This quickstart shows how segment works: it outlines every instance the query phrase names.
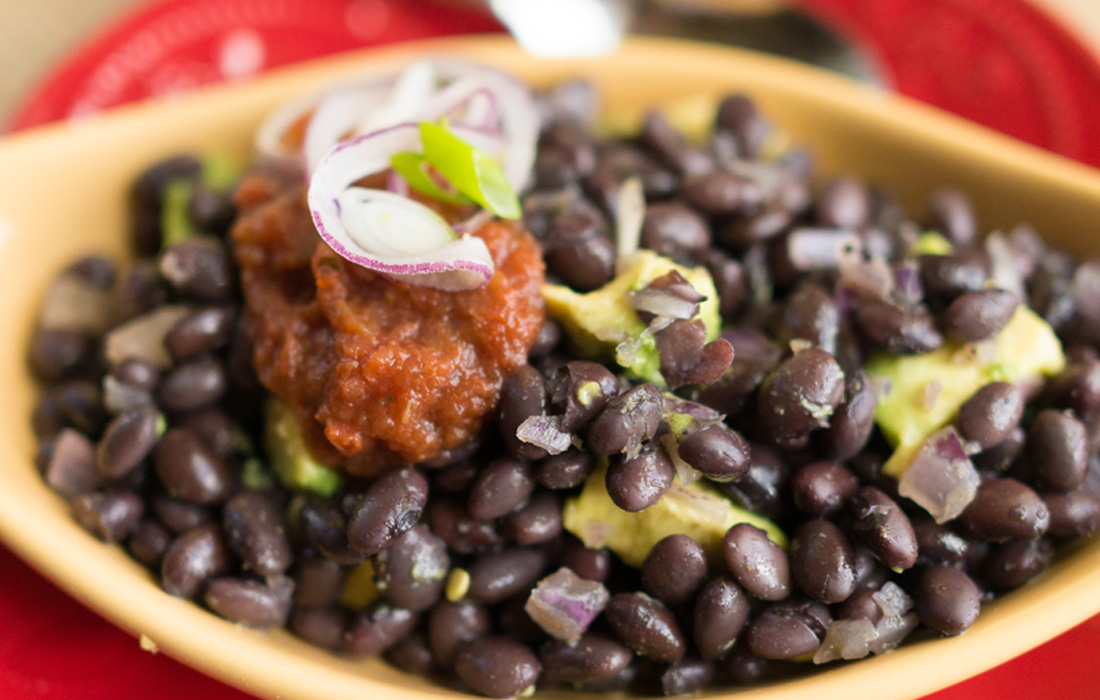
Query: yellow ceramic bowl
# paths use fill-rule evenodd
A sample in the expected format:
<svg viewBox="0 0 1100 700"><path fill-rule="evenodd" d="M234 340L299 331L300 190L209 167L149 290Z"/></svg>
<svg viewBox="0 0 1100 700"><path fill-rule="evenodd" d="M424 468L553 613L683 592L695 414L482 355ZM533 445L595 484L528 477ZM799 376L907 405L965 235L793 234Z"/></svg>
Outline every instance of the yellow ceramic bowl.
<svg viewBox="0 0 1100 700"><path fill-rule="evenodd" d="M1078 254L1100 253L1100 179L1095 172L896 97L815 70L727 49L652 40L633 40L617 55L596 61L548 62L532 59L501 38L475 38L409 46L340 58L278 73L254 83L228 86L176 101L131 107L77 124L50 127L8 138L0 147L0 333L0 383L6 398L0 405L0 537L67 591L134 635L147 635L163 652L243 690L268 698L342 700L468 697L372 660L348 660L320 651L283 632L261 633L232 625L190 603L170 597L121 548L98 543L71 521L65 503L42 484L33 466L34 441L28 422L36 391L23 362L34 311L50 276L76 256L91 251L124 252L126 187L143 166L175 152L218 149L246 156L252 129L272 106L289 96L350 74L387 69L424 54L458 54L502 66L538 84L581 73L597 83L609 108L621 115L654 103L744 89L757 97L764 110L819 155L823 174L851 171L896 188L911 209L919 212L929 188L947 183L971 193L986 227L1009 227L1026 220L1053 243ZM916 643L888 655L824 669L808 677L755 688L711 691L707 697L899 699L923 695L989 668L1039 644L1100 611L1100 540L1083 543L1031 584L984 609L978 623L960 638Z"/></svg>

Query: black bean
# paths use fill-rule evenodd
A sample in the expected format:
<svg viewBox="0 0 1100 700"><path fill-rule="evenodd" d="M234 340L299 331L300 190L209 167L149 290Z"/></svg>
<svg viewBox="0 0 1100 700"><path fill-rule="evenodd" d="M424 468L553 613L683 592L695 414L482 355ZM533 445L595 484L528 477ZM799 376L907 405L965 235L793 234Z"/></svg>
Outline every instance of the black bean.
<svg viewBox="0 0 1100 700"><path fill-rule="evenodd" d="M191 529L175 538L165 551L161 564L161 585L169 594L184 598L194 598L200 594L209 580L229 571L231 564L231 553L217 525L207 524Z"/></svg>
<svg viewBox="0 0 1100 700"><path fill-rule="evenodd" d="M181 412L194 411L211 406L217 402L227 393L228 381L224 364L212 358L204 357L181 364L166 375L158 388L157 395L158 403L168 411Z"/></svg>
<svg viewBox="0 0 1100 700"><path fill-rule="evenodd" d="M801 605L797 601L793 601L774 604L768 607L747 625L745 635L748 647L754 655L769 660L789 659L812 652L818 648L825 632L825 623L819 618L824 613L827 621L828 610L821 611Z"/></svg>
<svg viewBox="0 0 1100 700"><path fill-rule="evenodd" d="M292 633L316 646L334 651L342 650L344 643L344 636L347 623L347 615L343 608L332 606L330 607L296 607L291 614L287 626Z"/></svg>
<svg viewBox="0 0 1100 700"><path fill-rule="evenodd" d="M70 428L63 428L52 442L52 449L42 470L43 477L48 486L63 497L70 499L94 491L104 479L96 466L95 449L90 440L82 434Z"/></svg>
<svg viewBox="0 0 1100 700"><path fill-rule="evenodd" d="M709 225L705 219L681 202L659 202L647 207L640 237L640 245L683 264L691 264L701 260L710 247L711 235Z"/></svg>
<svg viewBox="0 0 1100 700"><path fill-rule="evenodd" d="M955 421L959 434L963 439L976 445L979 450L985 450L1001 443L1018 425L1024 411L1024 399L1020 390L1011 383L1003 382L994 382L981 388L960 407Z"/></svg>
<svg viewBox="0 0 1100 700"><path fill-rule="evenodd" d="M864 183L854 177L840 177L827 184L816 202L814 214L817 223L823 227L857 229L868 222L871 212L871 204L870 191Z"/></svg>
<svg viewBox="0 0 1100 700"><path fill-rule="evenodd" d="M904 570L913 566L918 556L918 544L913 527L908 517L897 503L880 490L872 486L863 486L852 499L850 506L852 518L851 528L856 537L884 564L894 570Z"/></svg>
<svg viewBox="0 0 1100 700"><path fill-rule="evenodd" d="M995 289L991 289L965 293L954 300L945 312L942 321L942 327L947 338L956 342L975 342L994 337L1011 319L1019 304L1019 298L1011 292Z"/></svg>
<svg viewBox="0 0 1100 700"><path fill-rule="evenodd" d="M139 521L131 533L127 541L127 548L131 555L140 562L151 569L157 569L166 550L171 540L171 533L154 519L146 517Z"/></svg>
<svg viewBox="0 0 1100 700"><path fill-rule="evenodd" d="M709 686L713 682L716 671L714 663L706 660L690 657L686 657L674 663L665 670L660 679L662 691L665 696L677 696L691 694Z"/></svg>
<svg viewBox="0 0 1100 700"><path fill-rule="evenodd" d="M352 618L344 635L344 644L348 653L354 656L374 656L391 647L415 628L419 620L419 615L415 612L390 605L384 602L378 602L361 611Z"/></svg>
<svg viewBox="0 0 1100 700"><path fill-rule="evenodd" d="M711 275L719 300L719 309L723 318L730 319L737 314L748 299L750 294L747 278L744 269L739 261L717 250L712 249L707 251L705 261L707 268Z"/></svg>
<svg viewBox="0 0 1100 700"><path fill-rule="evenodd" d="M979 485L976 496L957 519L957 525L963 533L970 537L983 540L1034 539L1045 533L1049 525L1049 509L1032 489L1020 482L1009 478L985 480Z"/></svg>
<svg viewBox="0 0 1100 700"><path fill-rule="evenodd" d="M312 556L300 562L295 577L294 601L296 605L310 607L321 607L336 604L340 598L345 585L345 576L344 571L339 564L322 556Z"/></svg>
<svg viewBox="0 0 1100 700"><path fill-rule="evenodd" d="M611 500L620 508L629 512L638 512L655 504L671 485L676 473L675 467L663 449L647 447L633 457L614 456L606 472L606 487Z"/></svg>
<svg viewBox="0 0 1100 700"><path fill-rule="evenodd" d="M483 603L496 603L528 589L541 575L547 563L545 554L541 550L515 547L504 550L498 553L483 555L471 564L468 568L470 579L469 589L467 594L470 600Z"/></svg>
<svg viewBox="0 0 1100 700"><path fill-rule="evenodd" d="M562 365L554 371L552 402L561 415L561 430L568 433L575 433L588 424L620 390L616 377L603 365L591 361L573 360Z"/></svg>
<svg viewBox="0 0 1100 700"><path fill-rule="evenodd" d="M1041 496L1050 513L1050 523L1048 534L1055 537L1065 538L1084 537L1100 532L1100 496L1081 487L1072 491L1063 493L1046 493Z"/></svg>
<svg viewBox="0 0 1100 700"><path fill-rule="evenodd" d="M131 319L154 309L166 303L168 299L168 289L153 260L137 260L114 289L115 305L120 321Z"/></svg>
<svg viewBox="0 0 1100 700"><path fill-rule="evenodd" d="M539 660L529 648L506 637L485 636L462 645L455 656L454 667L459 676L470 688L483 695L500 698L509 698L519 695L535 684L542 669Z"/></svg>
<svg viewBox="0 0 1100 700"><path fill-rule="evenodd" d="M517 437L516 432L523 421L530 417L546 414L547 392L545 380L540 372L530 365L526 364L518 367L505 378L502 386L499 406L500 416L499 423L501 437L509 454L520 459L539 459L546 456L545 450L537 446L523 442Z"/></svg>
<svg viewBox="0 0 1100 700"><path fill-rule="evenodd" d="M162 418L153 406L145 405L120 414L107 427L97 447L96 460L99 471L107 478L120 478L132 472L152 450L158 439L158 423Z"/></svg>
<svg viewBox="0 0 1100 700"><path fill-rule="evenodd" d="M782 355L782 349L756 329L742 327L726 328L722 335L736 349L734 361L723 377L710 386L700 388L695 397L698 401L729 415L737 414L752 403L758 387L763 383L768 374L778 365Z"/></svg>
<svg viewBox="0 0 1100 700"><path fill-rule="evenodd" d="M468 503L469 513L476 518L487 520L503 516L518 509L527 502L536 487L530 463L510 458L500 458L490 463L480 474L471 488Z"/></svg>
<svg viewBox="0 0 1100 700"><path fill-rule="evenodd" d="M499 604L496 610L496 618L495 627L499 633L533 647L546 642L550 637L535 621L527 612L525 608L530 596L528 591L521 591Z"/></svg>
<svg viewBox="0 0 1100 700"><path fill-rule="evenodd" d="M844 397L844 374L834 357L820 348L809 348L786 360L770 373L761 387L758 398L759 414L774 440L781 443L805 438L811 431L828 426L829 418Z"/></svg>
<svg viewBox="0 0 1100 700"><path fill-rule="evenodd" d="M563 336L561 326L552 319L548 318L543 322L528 354L529 358L541 358L547 355L557 347Z"/></svg>
<svg viewBox="0 0 1100 700"><path fill-rule="evenodd" d="M875 597L880 593L876 590L862 587L851 596L836 607L836 618L844 620L866 620L875 625L881 620L884 614Z"/></svg>
<svg viewBox="0 0 1100 700"><path fill-rule="evenodd" d="M578 291L589 291L604 285L613 278L616 255L614 244L606 232L606 224L597 212L588 213L565 212L552 219L547 237L543 242L543 251L548 271Z"/></svg>
<svg viewBox="0 0 1100 700"><path fill-rule="evenodd" d="M793 214L781 205L776 203L767 203L763 208L750 215L731 218L720 223L715 230L715 237L720 244L736 250L742 250L759 243L768 243L789 228L793 220ZM775 246L771 251L773 255L781 255L786 251L785 246ZM784 274L782 284L790 284L789 275ZM781 276L779 272L775 272L778 280ZM779 265L773 265L773 271L777 269Z"/></svg>
<svg viewBox="0 0 1100 700"><path fill-rule="evenodd" d="M397 537L414 526L419 520L428 497L428 482L418 471L410 467L399 470L391 471L374 481L356 504L348 519L348 543L355 549L369 556L380 552L390 546Z"/></svg>
<svg viewBox="0 0 1100 700"><path fill-rule="evenodd" d="M594 461L590 455L574 448L558 455L551 456L537 463L535 467L535 478L537 482L546 488L554 490L568 489L580 485L588 477L594 466Z"/></svg>
<svg viewBox="0 0 1100 700"><path fill-rule="evenodd" d="M32 411L31 424L35 437L42 441L54 438L66 427L65 418L62 413L60 404L56 396L52 391L40 394Z"/></svg>
<svg viewBox="0 0 1100 700"><path fill-rule="evenodd" d="M945 308L956 298L963 293L983 290L987 275L982 267L959 256L924 255L919 258L921 280L926 299L936 308Z"/></svg>
<svg viewBox="0 0 1100 700"><path fill-rule="evenodd" d="M214 521L214 516L212 511L209 507L184 501L177 498L173 498L163 492L158 490L149 497L149 505L153 513L161 523L172 532L177 534Z"/></svg>
<svg viewBox="0 0 1100 700"><path fill-rule="evenodd" d="M403 638L385 652L385 659L393 666L408 673L424 676L431 674L436 668L433 657L425 636L418 633L413 633Z"/></svg>
<svg viewBox="0 0 1100 700"><path fill-rule="evenodd" d="M731 364L734 356L733 348L729 341L721 337L711 342L706 342L707 328L701 319L690 320L678 319L655 334L660 371L670 389L674 390L689 384L709 384L721 378Z"/></svg>
<svg viewBox="0 0 1100 700"><path fill-rule="evenodd" d="M757 682L764 678L775 666L773 662L755 655L748 649L747 644L735 645L732 651L721 661L721 668L724 674L736 683L743 684L749 684Z"/></svg>
<svg viewBox="0 0 1100 700"><path fill-rule="evenodd" d="M921 559L937 564L951 564L965 560L970 553L970 544L964 537L954 532L945 525L938 524L929 516L914 516L911 521L918 545L918 552Z"/></svg>
<svg viewBox="0 0 1100 700"><path fill-rule="evenodd" d="M454 464L435 470L431 474L431 488L443 492L451 494L458 494L468 491L483 466L473 461L461 461Z"/></svg>
<svg viewBox="0 0 1100 700"><path fill-rule="evenodd" d="M807 283L802 285L787 299L784 309L779 334L780 341L787 343L796 339L806 340L832 354L836 353L837 342L840 326L838 309L831 295L815 283Z"/></svg>
<svg viewBox="0 0 1100 700"><path fill-rule="evenodd" d="M747 177L722 170L715 170L701 174L684 177L683 194L688 203L706 216L727 216L737 214L747 215L756 211L763 203L764 193L759 183Z"/></svg>
<svg viewBox="0 0 1100 700"><path fill-rule="evenodd" d="M375 560L376 578L377 585L388 600L396 606L415 611L426 610L436 603L442 594L450 564L445 542L423 525L418 525L399 535L388 548L378 554Z"/></svg>
<svg viewBox="0 0 1100 700"><path fill-rule="evenodd" d="M561 565L571 570L580 578L597 581L606 581L611 571L611 555L606 549L587 549L582 541L572 536L567 536L564 543L561 558Z"/></svg>
<svg viewBox="0 0 1100 700"><path fill-rule="evenodd" d="M710 479L718 481L739 480L749 469L751 464L749 444L740 434L721 425L712 425L686 435L680 444L678 452L681 459Z"/></svg>
<svg viewBox="0 0 1100 700"><path fill-rule="evenodd" d="M209 504L221 501L229 496L234 486L234 478L226 464L193 433L183 428L172 428L162 436L153 452L153 459L156 472L170 495L195 504Z"/></svg>
<svg viewBox="0 0 1100 700"><path fill-rule="evenodd" d="M614 212L619 188L627 178L638 177L642 183L646 200L651 201L666 198L676 192L679 182L676 174L666 168L655 158L645 151L635 145L619 141L600 149L598 162L594 170L585 182L585 189L591 198L609 213Z"/></svg>
<svg viewBox="0 0 1100 700"><path fill-rule="evenodd" d="M837 408L830 420L830 425L818 434L816 444L825 456L838 461L844 461L850 459L862 450L870 438L874 425L874 412L877 402L877 397L874 389L861 369L846 375L846 398Z"/></svg>
<svg viewBox="0 0 1100 700"><path fill-rule="evenodd" d="M1086 430L1081 422L1069 414L1048 408L1037 415L1028 433L1026 448L1028 462L1038 488L1045 490L1066 492L1074 489L1084 481L1088 468L1088 450Z"/></svg>
<svg viewBox="0 0 1100 700"><path fill-rule="evenodd" d="M586 633L574 645L558 640L549 641L540 647L540 657L543 667L544 676L551 681L569 684L593 682L612 678L621 672L632 661L633 655L629 649L615 640L598 633Z"/></svg>
<svg viewBox="0 0 1100 700"><path fill-rule="evenodd" d="M790 488L794 504L799 510L814 517L828 517L839 511L850 497L854 495L859 488L859 480L852 472L838 462L828 461L815 461L800 467L790 478Z"/></svg>
<svg viewBox="0 0 1100 700"><path fill-rule="evenodd" d="M266 583L254 580L232 577L223 577L211 579L204 596L205 603L217 614L233 622L260 629L284 625L289 615L294 586L293 581L285 577L280 576L271 579Z"/></svg>
<svg viewBox="0 0 1100 700"><path fill-rule="evenodd" d="M893 354L900 355L911 355L928 353L942 346L944 338L936 328L933 317L921 308L902 308L889 303L878 301L862 302L857 308L856 320L860 330L869 341Z"/></svg>
<svg viewBox="0 0 1100 700"><path fill-rule="evenodd" d="M160 372L157 367L147 362L136 359L128 359L110 368L110 375L119 381L140 390L150 392L155 389L160 379Z"/></svg>
<svg viewBox="0 0 1100 700"><path fill-rule="evenodd" d="M498 533L493 522L476 519L468 513L464 505L453 500L439 497L430 499L427 506L427 519L433 532L444 540L449 548L460 554L478 553L496 550L503 544L503 539Z"/></svg>
<svg viewBox="0 0 1100 700"><path fill-rule="evenodd" d="M978 470L993 473L1003 473L1009 471L1015 464L1024 451L1026 435L1022 428L1018 427L1009 432L1006 438L996 445L972 457L972 461Z"/></svg>
<svg viewBox="0 0 1100 700"><path fill-rule="evenodd" d="M428 640L432 655L436 663L443 668L449 669L453 664L456 652L462 644L486 635L491 631L492 620L487 608L468 601L454 603L443 600L434 606L428 616L427 631Z"/></svg>
<svg viewBox="0 0 1100 700"><path fill-rule="evenodd" d="M932 228L944 234L949 241L960 248L967 248L974 244L978 235L978 225L975 213L968 197L961 191L949 188L943 188L934 191L929 197L928 206L929 222Z"/></svg>
<svg viewBox="0 0 1100 700"><path fill-rule="evenodd" d="M285 572L291 564L293 556L283 521L283 514L276 501L267 495L258 492L244 491L231 498L225 505L223 511L223 525L228 544L248 568L263 577Z"/></svg>
<svg viewBox="0 0 1100 700"><path fill-rule="evenodd" d="M636 653L661 663L672 663L683 657L686 650L686 641L673 613L660 602L640 593L619 593L612 596L604 612L605 617L616 635Z"/></svg>
<svg viewBox="0 0 1100 700"><path fill-rule="evenodd" d="M790 551L790 567L793 581L799 589L814 599L827 604L841 602L854 592L856 584L855 555L852 546L838 527L830 521L817 519L802 523L797 529L792 539Z"/></svg>
<svg viewBox="0 0 1100 700"><path fill-rule="evenodd" d="M37 378L46 381L56 381L77 376L84 372L93 363L98 345L94 338L84 332L73 330L36 328L32 334L28 354L28 361Z"/></svg>
<svg viewBox="0 0 1100 700"><path fill-rule="evenodd" d="M175 361L182 362L203 354L213 352L227 346L232 335L236 314L232 308L215 306L198 310L178 322L164 337L164 345Z"/></svg>
<svg viewBox="0 0 1100 700"><path fill-rule="evenodd" d="M945 566L933 566L923 571L918 578L914 592L917 612L923 624L945 636L954 636L960 634L970 627L976 619L980 610L980 591L971 578L958 569Z"/></svg>
<svg viewBox="0 0 1100 700"><path fill-rule="evenodd" d="M761 115L752 99L742 94L734 94L723 99L718 108L715 121L716 130L729 132L735 139L737 158L755 159L761 147L771 132L771 128Z"/></svg>
<svg viewBox="0 0 1100 700"><path fill-rule="evenodd" d="M503 532L513 543L523 546L540 544L553 540L562 532L562 523L561 504L557 496L550 492L540 491L533 496L527 505L503 518L501 524Z"/></svg>
<svg viewBox="0 0 1100 700"><path fill-rule="evenodd" d="M687 535L675 534L666 537L655 544L646 556L641 568L642 587L647 593L669 606L677 607L689 601L707 578L708 566L706 553L696 541Z"/></svg>
<svg viewBox="0 0 1100 700"><path fill-rule="evenodd" d="M158 268L165 279L183 296L202 303L217 303L229 300L234 290L234 277L229 254L224 244L219 240L203 236L193 236L166 249L160 256Z"/></svg>
<svg viewBox="0 0 1100 700"><path fill-rule="evenodd" d="M347 524L346 517L339 503L334 498L312 500L303 506L299 515L299 522L302 535L306 543L329 558L342 565L358 565L365 559L365 555L350 546L347 539Z"/></svg>
<svg viewBox="0 0 1100 700"><path fill-rule="evenodd" d="M751 465L749 471L736 482L723 484L722 488L737 502L744 507L772 519L779 519L788 508L786 488L789 476L788 467L779 453L769 447L759 444L750 444L750 457Z"/></svg>
<svg viewBox="0 0 1100 700"><path fill-rule="evenodd" d="M750 611L750 602L748 597L740 587L732 580L724 577L718 577L709 581L703 586L695 600L694 617L694 639L697 650L704 659L713 660L723 657L734 644L746 624Z"/></svg>
<svg viewBox="0 0 1100 700"><path fill-rule="evenodd" d="M770 539L764 531L747 523L740 523L731 527L724 537L722 546L723 558L737 582L756 598L771 601L785 599L789 593L791 585L790 570L787 553Z"/></svg>
<svg viewBox="0 0 1100 700"><path fill-rule="evenodd" d="M660 112L650 111L646 115L639 138L665 165L677 173L686 175L697 174L711 170L716 166L705 152L689 143L685 138Z"/></svg>
<svg viewBox="0 0 1100 700"><path fill-rule="evenodd" d="M187 213L193 223L203 231L217 235L226 233L236 217L236 212L231 193L214 190L200 184L194 188L187 204Z"/></svg>
<svg viewBox="0 0 1100 700"><path fill-rule="evenodd" d="M103 403L102 391L97 384L84 380L70 380L56 387L53 392L58 412L65 424L75 428L86 435L97 435L106 423L107 415Z"/></svg>
<svg viewBox="0 0 1100 700"><path fill-rule="evenodd" d="M979 579L991 590L999 593L1008 591L1023 585L1047 568L1053 559L1054 545L1044 537L1034 540L1017 540L993 544L980 563L978 574Z"/></svg>
<svg viewBox="0 0 1100 700"><path fill-rule="evenodd" d="M660 390L654 384L642 384L610 400L591 424L587 438L587 446L596 453L606 455L632 451L637 446L655 436L662 416L664 400Z"/></svg>
<svg viewBox="0 0 1100 700"><path fill-rule="evenodd" d="M198 158L190 155L176 155L156 162L141 173L132 185L132 196L138 205L158 209L165 189L171 181L178 179L193 179L198 177L201 171L202 163Z"/></svg>
<svg viewBox="0 0 1100 700"><path fill-rule="evenodd" d="M130 491L108 491L87 493L75 497L72 502L72 508L75 519L87 530L105 542L119 542L126 538L137 526L144 512L144 502L138 495Z"/></svg>

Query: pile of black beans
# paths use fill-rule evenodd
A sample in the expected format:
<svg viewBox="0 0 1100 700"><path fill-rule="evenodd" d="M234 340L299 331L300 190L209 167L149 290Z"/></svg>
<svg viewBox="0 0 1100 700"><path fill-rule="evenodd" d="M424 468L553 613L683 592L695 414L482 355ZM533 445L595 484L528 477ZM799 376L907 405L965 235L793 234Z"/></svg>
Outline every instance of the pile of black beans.
<svg viewBox="0 0 1100 700"><path fill-rule="evenodd" d="M229 620L258 628L283 626L313 644L352 656L381 655L396 667L498 698L552 686L676 696L717 684L741 684L809 673L809 659L846 620L892 630L873 653L885 652L905 638L963 633L984 601L1028 582L1053 560L1056 545L1100 530L1100 266L1049 249L1025 226L986 244L967 198L951 188L935 192L915 222L888 192L850 176L812 184L810 155L783 145L782 135L743 94L722 100L708 144L692 144L655 111L635 137L598 140L590 134L598 103L590 86L573 81L540 96L543 120L534 188L523 197L527 224L542 243L550 279L585 292L614 277L617 248L612 236L622 182L640 177L648 204L640 244L686 265L706 265L720 295L724 342L704 344L697 325L681 321L662 330L661 367L691 413L725 415L668 441L668 398L656 387L574 354L562 328L548 320L524 365L505 380L496 425L471 448L324 496L289 492L269 475L261 445L263 393L256 381L232 263L232 197L202 188L195 158L177 157L152 166L135 184L134 262L123 266L91 256L64 269L58 279L103 301L94 319L44 313L32 336L29 365L45 386L33 417L43 479L70 502L76 520L101 539L123 545L174 595L193 599ZM938 524L880 471L891 450L873 424L876 384L860 369L875 352L911 355L994 336L1023 302L1052 324L1065 344L1068 368L1041 388L991 383L964 405L955 424L982 479L975 501L955 520ZM717 555L682 533L660 540L637 569L563 531L562 505L606 459L608 493L623 510L641 511L658 501L684 463L741 506L771 519L791 537L786 552L748 523L730 528ZM605 588L607 605L577 640L554 638L525 608L538 581L562 569ZM179 178L196 180L188 214L201 235L162 249L159 225L164 188ZM144 359L112 362L111 338L122 325L161 315L146 328ZM559 452L516 435L531 417L547 417L578 446ZM952 246L948 255L909 254L922 231L937 230Z"/></svg>

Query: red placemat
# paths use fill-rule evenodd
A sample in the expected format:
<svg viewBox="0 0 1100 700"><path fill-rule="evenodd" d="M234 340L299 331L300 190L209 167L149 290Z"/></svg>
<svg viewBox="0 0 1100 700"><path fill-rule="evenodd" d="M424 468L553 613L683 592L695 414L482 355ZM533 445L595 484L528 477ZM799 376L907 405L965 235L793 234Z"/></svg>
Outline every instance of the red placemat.
<svg viewBox="0 0 1100 700"><path fill-rule="evenodd" d="M475 10L424 0L162 0L124 17L71 56L17 110L8 128L21 129L146 97L179 92L206 83L242 78L277 66L348 49L417 38L500 29L491 18ZM1020 0L794 0L863 46L897 90L1084 162L1100 166L1100 139L1091 127L1100 111L1100 70L1090 53L1049 18ZM0 546L0 698L50 700L154 699L159 700L242 700L248 696L164 657L140 650L137 641L81 606ZM929 697L925 700L1020 700L1041 697L1075 700L1100 699L1100 615L1015 660Z"/></svg>

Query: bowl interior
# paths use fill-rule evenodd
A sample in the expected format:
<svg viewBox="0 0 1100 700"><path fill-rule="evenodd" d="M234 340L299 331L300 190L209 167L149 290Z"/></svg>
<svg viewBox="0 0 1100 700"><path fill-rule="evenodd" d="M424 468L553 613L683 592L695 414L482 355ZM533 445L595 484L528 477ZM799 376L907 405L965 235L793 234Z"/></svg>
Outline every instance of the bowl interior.
<svg viewBox="0 0 1100 700"><path fill-rule="evenodd" d="M76 124L54 126L13 136L0 145L0 331L0 382L8 396L0 406L0 534L17 552L75 596L133 634L146 634L161 650L209 674L256 695L289 699L386 697L394 699L468 697L465 693L399 672L378 661L340 659L281 632L261 633L238 627L160 591L152 577L119 548L98 543L71 521L65 503L44 486L33 467L34 440L28 422L36 391L24 364L25 348L36 307L49 278L70 259L93 250L123 256L126 227L126 190L136 173L156 159L178 152L218 150L245 160L253 127L280 100L343 76L385 70L424 54L457 54L499 65L538 84L581 74L595 81L615 121L636 119L652 104L690 104L738 89L751 93L769 115L817 155L820 175L851 171L896 189L911 212L920 212L929 189L949 183L971 193L986 230L1029 222L1050 241L1077 254L1100 253L1093 222L1100 221L1100 178L1091 170L890 95L815 70L738 51L660 40L634 40L614 56L596 61L545 62L526 56L505 39L484 37L419 44L332 59L279 72L253 83L221 87L167 103L129 107ZM703 697L751 696L755 699L873 697L879 700L917 697L994 666L1050 638L1100 610L1100 540L1080 544L1032 584L987 607L976 625L958 639L921 641L885 656L830 668L805 678L752 688L711 691ZM576 694L548 690L546 697Z"/></svg>

